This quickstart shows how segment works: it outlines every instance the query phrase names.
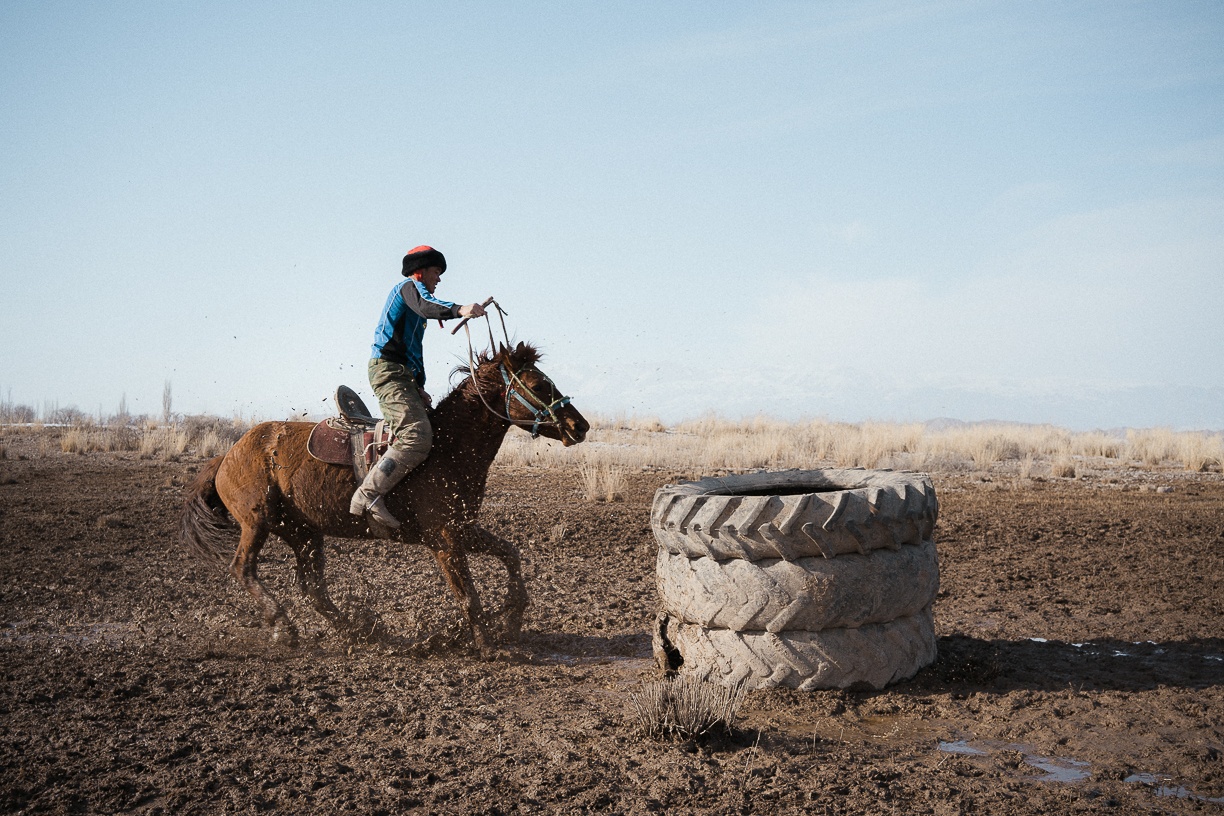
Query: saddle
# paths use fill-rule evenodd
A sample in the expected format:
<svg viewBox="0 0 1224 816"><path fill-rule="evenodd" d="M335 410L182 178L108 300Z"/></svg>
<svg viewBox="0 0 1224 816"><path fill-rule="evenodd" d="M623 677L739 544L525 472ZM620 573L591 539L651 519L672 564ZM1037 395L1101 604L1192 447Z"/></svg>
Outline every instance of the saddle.
<svg viewBox="0 0 1224 816"><path fill-rule="evenodd" d="M362 481L371 467L386 450L392 437L391 431L384 420L373 417L358 394L346 386L340 385L335 392L335 400L339 415L323 420L315 425L308 440L307 449L310 455L319 460L330 464L351 465L357 481Z"/></svg>

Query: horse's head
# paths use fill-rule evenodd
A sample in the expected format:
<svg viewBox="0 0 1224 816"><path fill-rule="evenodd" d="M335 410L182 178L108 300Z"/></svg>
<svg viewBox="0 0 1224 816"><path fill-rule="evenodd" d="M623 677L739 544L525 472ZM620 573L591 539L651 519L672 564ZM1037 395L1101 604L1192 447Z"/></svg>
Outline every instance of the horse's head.
<svg viewBox="0 0 1224 816"><path fill-rule="evenodd" d="M548 376L536 367L541 355L531 344L520 342L514 347L501 346L496 353L481 358L475 378L483 399L490 410L536 436L543 436L561 441L565 447L583 442L590 428L589 423L561 392Z"/></svg>

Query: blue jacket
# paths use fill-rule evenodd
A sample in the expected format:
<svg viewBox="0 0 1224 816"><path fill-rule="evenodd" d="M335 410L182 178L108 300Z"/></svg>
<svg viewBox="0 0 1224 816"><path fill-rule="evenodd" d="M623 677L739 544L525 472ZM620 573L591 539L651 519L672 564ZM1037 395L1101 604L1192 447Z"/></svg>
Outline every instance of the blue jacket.
<svg viewBox="0 0 1224 816"><path fill-rule="evenodd" d="M424 284L414 279L395 285L388 297L375 332L372 356L404 365L411 371L418 385L423 386L425 382L422 341L427 319L451 319L459 316L459 308L456 304L438 299L429 293Z"/></svg>

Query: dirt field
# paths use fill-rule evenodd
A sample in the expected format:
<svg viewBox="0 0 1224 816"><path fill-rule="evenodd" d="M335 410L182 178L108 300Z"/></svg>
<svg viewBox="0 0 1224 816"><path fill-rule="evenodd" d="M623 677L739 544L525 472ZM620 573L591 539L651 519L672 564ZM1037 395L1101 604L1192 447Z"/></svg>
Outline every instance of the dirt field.
<svg viewBox="0 0 1224 816"><path fill-rule="evenodd" d="M708 745L653 743L637 735L627 695L658 674L650 658L649 626L656 607L648 507L654 489L687 473L634 474L625 502L598 505L581 499L577 474L568 470L494 470L486 525L522 545L532 600L522 642L499 661L483 662L470 654L458 613L426 552L381 542L329 541L329 573L341 607L374 609L393 633L440 632L447 645L432 655L343 644L292 593L289 548L275 542L266 549L265 572L299 624L305 645L293 652L269 644L250 603L231 580L195 563L179 547L176 534L182 486L201 463L140 460L135 454L39 455L35 436L5 436L0 483L0 809L6 812L237 812L262 811L486 813L1220 813L1224 811L1224 486L1220 475L1135 471L1029 484L934 476L943 511L936 531L943 586L935 609L940 658L914 679L881 692L750 693L734 736ZM485 567L479 577L494 595L501 572Z"/></svg>

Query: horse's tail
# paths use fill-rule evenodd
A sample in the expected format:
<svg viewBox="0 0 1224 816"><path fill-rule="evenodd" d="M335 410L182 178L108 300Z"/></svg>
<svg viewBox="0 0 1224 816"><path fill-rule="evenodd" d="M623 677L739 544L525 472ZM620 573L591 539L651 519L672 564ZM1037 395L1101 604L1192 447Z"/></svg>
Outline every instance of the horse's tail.
<svg viewBox="0 0 1224 816"><path fill-rule="evenodd" d="M215 479L224 458L223 454L209 461L188 490L185 499L181 519L180 538L185 547L203 560L228 566L235 550L234 536L238 528L217 492Z"/></svg>

